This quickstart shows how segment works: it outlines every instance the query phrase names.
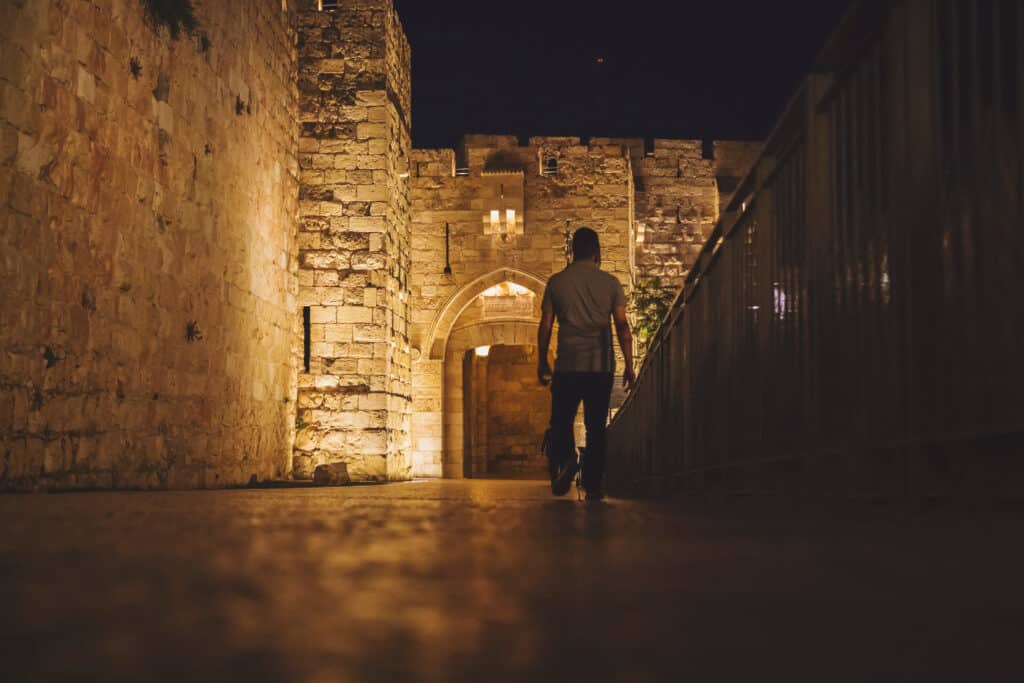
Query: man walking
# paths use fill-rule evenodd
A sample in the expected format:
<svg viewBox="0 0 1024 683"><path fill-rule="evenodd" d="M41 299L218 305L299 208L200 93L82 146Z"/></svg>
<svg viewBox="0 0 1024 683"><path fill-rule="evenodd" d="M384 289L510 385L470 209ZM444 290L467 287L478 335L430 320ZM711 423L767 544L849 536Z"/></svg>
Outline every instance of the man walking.
<svg viewBox="0 0 1024 683"><path fill-rule="evenodd" d="M579 405L583 401L586 432L586 455L584 459L582 477L588 500L602 500L606 452L606 426L615 369L615 361L610 321L614 320L617 337L625 360L623 382L627 390L632 388L635 377L633 366L632 337L626 316L626 300L622 285L615 276L600 269L600 246L597 232L583 226L574 233L572 243L573 263L551 278L545 290L542 306L542 317L538 330L538 377L542 385L551 384L552 405L548 443L548 453L552 491L558 497L568 492L577 469L574 450L573 425ZM557 356L553 376L548 361L548 352L555 319L559 324Z"/></svg>

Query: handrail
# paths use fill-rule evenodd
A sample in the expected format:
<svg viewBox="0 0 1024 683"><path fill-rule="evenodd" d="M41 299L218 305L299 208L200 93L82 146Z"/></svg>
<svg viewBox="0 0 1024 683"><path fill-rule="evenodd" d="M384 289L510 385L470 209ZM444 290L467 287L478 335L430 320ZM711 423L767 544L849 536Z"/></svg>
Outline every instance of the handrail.
<svg viewBox="0 0 1024 683"><path fill-rule="evenodd" d="M987 23L963 22L960 13L972 10L956 0L866 0L853 9L839 32L861 32L832 39L815 72L804 80L706 242L650 342L633 390L610 422L608 487L623 495L639 482L681 482L721 469L748 471L766 463L799 463L821 481L899 492L936 485L980 460L937 471L929 469L935 458L962 458L963 434L973 439L971 450L1002 454L1024 442L1024 367L1018 344L1024 333L1024 308L995 304L1024 286L1019 225L1024 224L1024 198L1010 189L1022 186L1024 71L991 51L972 48L993 43L983 30L999 27L1001 40L1024 42L1024 18L1024 5L992 4ZM999 109L969 74L989 73L1002 90Z"/></svg>

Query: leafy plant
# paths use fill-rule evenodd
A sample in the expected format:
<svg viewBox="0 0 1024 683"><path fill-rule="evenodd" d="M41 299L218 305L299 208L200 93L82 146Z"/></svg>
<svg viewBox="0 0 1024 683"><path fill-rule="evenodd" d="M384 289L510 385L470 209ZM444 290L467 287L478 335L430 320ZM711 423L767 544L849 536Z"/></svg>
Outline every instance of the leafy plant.
<svg viewBox="0 0 1024 683"><path fill-rule="evenodd" d="M192 0L142 0L147 16L152 23L158 27L162 26L167 28L172 39L177 39L183 30L188 34L192 34L198 26Z"/></svg>
<svg viewBox="0 0 1024 683"><path fill-rule="evenodd" d="M630 309L634 317L634 330L644 348L657 331L668 312L675 295L675 290L664 285L659 277L654 277L638 281L630 297Z"/></svg>

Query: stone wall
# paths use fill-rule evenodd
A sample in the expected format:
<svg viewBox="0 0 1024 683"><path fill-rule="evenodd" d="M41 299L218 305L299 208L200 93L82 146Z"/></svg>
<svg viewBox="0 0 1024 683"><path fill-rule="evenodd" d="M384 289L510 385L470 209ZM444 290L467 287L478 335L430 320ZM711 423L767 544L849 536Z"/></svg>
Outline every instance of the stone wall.
<svg viewBox="0 0 1024 683"><path fill-rule="evenodd" d="M702 158L702 141L672 140L655 140L653 152L634 162L636 175L640 180L636 195L637 233L637 266L644 277L659 277L664 284L676 288L681 286L686 274L692 266L719 216L719 200L713 160Z"/></svg>
<svg viewBox="0 0 1024 683"><path fill-rule="evenodd" d="M599 232L603 247L603 267L620 278L628 290L631 280L632 178L627 151L620 145L583 145L578 138L531 138L525 146L510 136L467 136L458 150L414 150L412 160L412 310L411 341L414 349L413 466L418 476L461 476L463 469L463 416L460 378L463 347L454 347L450 342L454 333L489 345L534 343L537 310L528 315L512 312L477 316L475 301L489 288L509 280L531 291L538 305L546 279L566 266L566 231L588 224ZM517 211L514 226L492 227L489 214L495 210L504 222L510 209ZM555 159L557 173L544 173L544 163ZM448 233L448 262L451 272L446 272L446 225Z"/></svg>
<svg viewBox="0 0 1024 683"><path fill-rule="evenodd" d="M565 267L566 232L586 224L598 230L603 244L603 267L619 277L628 291L635 278L661 277L667 289L679 287L731 193L720 189L720 177L732 188L750 165L760 145L718 141L709 147L700 141L656 140L648 153L642 139L592 138L586 146L577 138L531 138L525 145L513 136L468 135L457 150L414 150L412 161L412 345L414 349L413 450L414 471L423 476L459 475L463 470L463 413L460 372L463 348L450 348L450 335L461 330L478 340L513 343L493 335L494 325L473 336L473 326L489 325L479 295L499 282L508 280L532 290L538 299L549 276ZM494 320L536 325L536 315L494 314ZM613 407L625 398L617 381ZM507 212L515 211L515 224L507 223Z"/></svg>
<svg viewBox="0 0 1024 683"><path fill-rule="evenodd" d="M10 0L0 4L0 270L4 291L0 304L0 488L75 487L189 487L230 485L285 475L289 472L295 389L291 345L294 332L293 265L297 190L293 30L279 0L239 3L197 2L198 31L175 39L145 21L142 2L134 0Z"/></svg>
<svg viewBox="0 0 1024 683"><path fill-rule="evenodd" d="M318 11L318 0L197 3L198 28L175 39L145 20L142 0L9 1L0 6L0 196L5 296L0 306L0 487L185 487L229 485L288 475L307 479L318 464L344 461L357 481L471 473L478 464L464 463L462 361L473 346L532 345L545 281L566 265L566 233L588 224L601 234L604 266L630 289L635 277L663 276L674 286L684 275L753 153L747 143L716 143L658 140L650 151L637 139L467 136L457 150L411 150L410 49L391 0L345 0L336 11ZM505 282L524 288L510 296L484 295Z"/></svg>
<svg viewBox="0 0 1024 683"><path fill-rule="evenodd" d="M410 147L410 49L390 0L351 0L333 12L317 12L315 0L306 0L299 15L300 219L299 304L309 308L309 369L300 373L294 476L307 479L318 464L345 461L354 480L393 480L409 478L409 418L411 379L407 322L410 259L408 177ZM304 349L300 343L294 353L302 365Z"/></svg>
<svg viewBox="0 0 1024 683"><path fill-rule="evenodd" d="M635 253L636 277L643 279L658 277L667 288L676 289L681 285L733 192L760 152L761 142L717 141L655 139L649 146L640 138L592 138L590 144L617 145L629 150L635 186Z"/></svg>
<svg viewBox="0 0 1024 683"><path fill-rule="evenodd" d="M544 478L548 476L547 463L540 450L541 441L550 419L550 391L538 383L536 374L537 358L537 347L499 345L490 349L487 366L487 426L486 430L488 475Z"/></svg>

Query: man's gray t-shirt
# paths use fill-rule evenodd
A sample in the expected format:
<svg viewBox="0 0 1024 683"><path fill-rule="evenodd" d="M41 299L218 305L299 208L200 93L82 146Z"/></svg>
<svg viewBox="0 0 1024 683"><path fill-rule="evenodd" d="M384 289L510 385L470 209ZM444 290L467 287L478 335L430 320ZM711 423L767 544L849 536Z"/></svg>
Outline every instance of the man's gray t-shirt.
<svg viewBox="0 0 1024 683"><path fill-rule="evenodd" d="M623 288L616 276L601 270L593 261L575 262L550 278L545 290L542 305L544 313L553 313L559 325L555 372L588 372L615 373L615 362L612 340L611 318L615 308L627 304Z"/></svg>

